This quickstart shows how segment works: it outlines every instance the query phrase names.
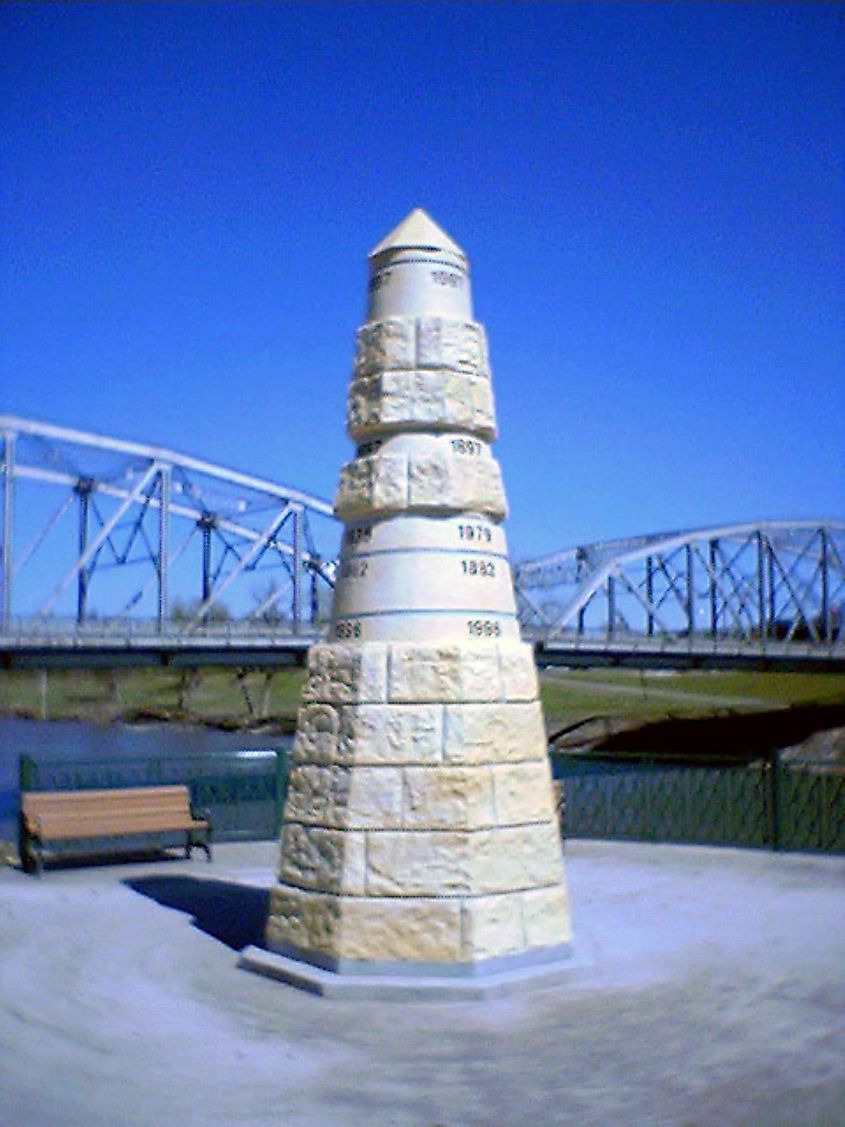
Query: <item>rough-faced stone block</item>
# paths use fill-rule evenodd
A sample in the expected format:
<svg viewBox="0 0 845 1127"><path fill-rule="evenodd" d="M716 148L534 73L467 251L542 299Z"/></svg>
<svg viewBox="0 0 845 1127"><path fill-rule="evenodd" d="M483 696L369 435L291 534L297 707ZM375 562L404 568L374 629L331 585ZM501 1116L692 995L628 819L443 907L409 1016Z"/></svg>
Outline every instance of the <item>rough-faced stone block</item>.
<svg viewBox="0 0 845 1127"><path fill-rule="evenodd" d="M539 691L535 661L531 647L524 643L499 643L500 666L504 698L510 701L532 701L538 699Z"/></svg>
<svg viewBox="0 0 845 1127"><path fill-rule="evenodd" d="M463 649L459 669L461 699L465 701L485 701L494 702L500 700L502 693L498 655L494 646L477 647L468 646Z"/></svg>
<svg viewBox="0 0 845 1127"><path fill-rule="evenodd" d="M492 389L492 385L487 379L478 379L473 382L471 394L472 418L470 428L486 435L489 427L491 439L497 436L495 396Z"/></svg>
<svg viewBox="0 0 845 1127"><path fill-rule="evenodd" d="M414 318L390 318L385 320L364 325L357 333L357 344L355 366L356 374L363 375L391 368L410 369L415 366L416 338L416 323Z"/></svg>
<svg viewBox="0 0 845 1127"><path fill-rule="evenodd" d="M450 704L445 707L443 753L444 761L451 763L497 763L511 761L534 760L547 761L547 742L541 707L538 701L490 705L472 704Z"/></svg>
<svg viewBox="0 0 845 1127"><path fill-rule="evenodd" d="M489 380L476 376L445 370L418 370L414 371L390 371L354 380L350 385L347 404L347 428L350 436L357 440L400 426L410 430L470 430L487 439L494 438L496 432L492 392Z"/></svg>
<svg viewBox="0 0 845 1127"><path fill-rule="evenodd" d="M371 507L372 491L372 467L368 459L356 459L341 468L338 488L334 501L334 510L339 519L348 521L358 515L366 515Z"/></svg>
<svg viewBox="0 0 845 1127"><path fill-rule="evenodd" d="M345 706L342 712L341 732L339 737L340 757L345 762L381 764L430 764L441 760L443 709L436 705L416 705L394 704L389 706L381 705Z"/></svg>
<svg viewBox="0 0 845 1127"><path fill-rule="evenodd" d="M474 891L471 839L481 835L470 832L409 831L399 833L387 832L369 835L368 844L367 891L369 895L387 896L456 896Z"/></svg>
<svg viewBox="0 0 845 1127"><path fill-rule="evenodd" d="M553 887L531 890L522 894L523 919L527 949L538 948L569 942L572 937L568 897L565 882L561 877L561 882Z"/></svg>
<svg viewBox="0 0 845 1127"><path fill-rule="evenodd" d="M486 362L486 351L483 328L478 323L454 321L438 317L422 317L418 319L417 338L417 364L421 367L446 368L488 375L489 371Z"/></svg>
<svg viewBox="0 0 845 1127"><path fill-rule="evenodd" d="M406 456L402 454L376 453L368 459L372 466L373 482L371 504L373 510L385 512L403 510L408 507L408 461Z"/></svg>
<svg viewBox="0 0 845 1127"><path fill-rule="evenodd" d="M461 956L460 905L459 901L399 899L388 900L365 897L344 901L338 955L348 959L401 960L424 962L456 962Z"/></svg>
<svg viewBox="0 0 845 1127"><path fill-rule="evenodd" d="M301 949L330 954L336 949L340 932L340 902L337 897L302 890L281 885L271 888L266 938L271 949L279 949L285 944L292 944Z"/></svg>
<svg viewBox="0 0 845 1127"><path fill-rule="evenodd" d="M549 821L555 818L549 765L546 761L496 765L492 769L497 824L504 825Z"/></svg>
<svg viewBox="0 0 845 1127"><path fill-rule="evenodd" d="M408 497L409 507L416 509L462 509L460 498L462 482L454 464L454 460L436 451L426 454L414 452L409 463Z"/></svg>
<svg viewBox="0 0 845 1127"><path fill-rule="evenodd" d="M404 786L403 823L406 828L457 829L471 829L493 825L494 819L493 791L490 770L486 767L406 768L403 772Z"/></svg>
<svg viewBox="0 0 845 1127"><path fill-rule="evenodd" d="M379 377L368 377L353 381L349 389L347 401L347 430L353 438L366 434L369 430L378 428L381 421L381 393Z"/></svg>
<svg viewBox="0 0 845 1127"><path fill-rule="evenodd" d="M442 429L446 422L445 413L443 380L436 374L414 371L385 373L380 379L381 389L381 416L384 423L394 425L405 423L412 427L426 426L430 429Z"/></svg>
<svg viewBox="0 0 845 1127"><path fill-rule="evenodd" d="M462 507L466 510L485 513L497 520L503 520L507 517L508 509L499 464L494 458L478 458L475 463L475 472L467 483L465 494L466 499Z"/></svg>
<svg viewBox="0 0 845 1127"><path fill-rule="evenodd" d="M295 887L328 892L361 895L364 891L365 857L365 840L363 834L314 826L308 826L288 821L284 826L282 834L280 880Z"/></svg>
<svg viewBox="0 0 845 1127"><path fill-rule="evenodd" d="M411 509L424 509L475 512L502 520L508 511L498 464L492 457L464 457L439 451L413 453L409 458L408 504Z"/></svg>
<svg viewBox="0 0 845 1127"><path fill-rule="evenodd" d="M387 686L387 645L373 642L364 646L341 643L320 643L310 648L308 659L308 678L302 694L305 703L338 704L373 702L378 703L386 700Z"/></svg>
<svg viewBox="0 0 845 1127"><path fill-rule="evenodd" d="M462 959L466 961L478 961L518 953L525 949L521 893L505 894L470 898L462 902Z"/></svg>
<svg viewBox="0 0 845 1127"><path fill-rule="evenodd" d="M391 766L357 766L352 770L345 824L352 829L366 828L387 829L402 827L403 782L402 769Z"/></svg>
<svg viewBox="0 0 845 1127"><path fill-rule="evenodd" d="M430 449L423 451L414 451L408 455L383 451L357 458L342 468L334 506L336 516L347 522L369 516L419 510L456 512L465 511L482 514L498 520L506 517L507 507L498 463L491 457L462 458L442 450Z"/></svg>
<svg viewBox="0 0 845 1127"><path fill-rule="evenodd" d="M378 512L396 512L405 510L408 506L408 461L405 455L380 452L372 455L360 457L345 465L341 470L340 481L334 504L335 513L341 519L346 521Z"/></svg>
<svg viewBox="0 0 845 1127"><path fill-rule="evenodd" d="M472 891L478 893L496 893L552 885L563 879L562 855L556 826L547 823L514 827L504 827L477 833L474 837L472 852Z"/></svg>

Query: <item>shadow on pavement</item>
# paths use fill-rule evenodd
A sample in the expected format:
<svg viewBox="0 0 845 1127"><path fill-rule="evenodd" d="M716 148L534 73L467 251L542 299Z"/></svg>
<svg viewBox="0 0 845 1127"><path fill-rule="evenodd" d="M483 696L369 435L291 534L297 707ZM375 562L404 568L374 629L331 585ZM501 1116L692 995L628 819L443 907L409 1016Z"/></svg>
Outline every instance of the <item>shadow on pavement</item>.
<svg viewBox="0 0 845 1127"><path fill-rule="evenodd" d="M250 944L262 946L269 905L269 890L218 880L175 875L144 877L125 880L125 885L161 905L190 914L196 927L237 952Z"/></svg>

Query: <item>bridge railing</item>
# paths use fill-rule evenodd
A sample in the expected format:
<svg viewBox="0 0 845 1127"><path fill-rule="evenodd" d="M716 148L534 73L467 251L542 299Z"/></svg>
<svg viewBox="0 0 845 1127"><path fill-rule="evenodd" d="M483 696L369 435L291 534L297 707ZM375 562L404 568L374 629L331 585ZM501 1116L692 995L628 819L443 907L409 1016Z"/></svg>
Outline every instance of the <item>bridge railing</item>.
<svg viewBox="0 0 845 1127"><path fill-rule="evenodd" d="M651 635L631 632L609 634L572 631L550 634L550 630L528 627L523 629L523 638L549 651L594 652L646 654L678 654L735 656L740 657L750 654L811 660L815 658L845 658L845 635L820 642L785 640L763 637L733 637L722 635L713 636L705 632L698 634L659 634Z"/></svg>
<svg viewBox="0 0 845 1127"><path fill-rule="evenodd" d="M78 623L74 618L14 617L0 635L6 641L18 640L22 642L77 639L95 641L111 641L149 639L164 639L197 642L209 641L224 644L229 641L258 640L287 640L293 638L311 639L322 635L327 628L325 624L295 623L286 622L268 623L251 620L236 620L195 625L181 622L169 622L160 626L155 620L125 617L109 618L90 618Z"/></svg>

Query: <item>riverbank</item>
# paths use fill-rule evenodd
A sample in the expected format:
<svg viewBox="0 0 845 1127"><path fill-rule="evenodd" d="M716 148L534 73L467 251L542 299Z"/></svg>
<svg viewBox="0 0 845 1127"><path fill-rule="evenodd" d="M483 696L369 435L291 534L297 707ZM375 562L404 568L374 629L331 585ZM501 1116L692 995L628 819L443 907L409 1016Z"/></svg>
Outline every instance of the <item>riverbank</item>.
<svg viewBox="0 0 845 1127"><path fill-rule="evenodd" d="M155 1127L164 1122L220 1127L321 1127L328 1122L350 1127L518 1127L526 1121L612 1127L654 1123L666 1127L785 1127L841 1123L845 1096L845 859L709 848L570 841L565 845L579 967L565 983L494 1001L406 1005L321 999L238 969L238 951L261 938L278 857L275 843L221 845L211 866L201 859L52 869L39 881L11 869L0 869L0 945L0 1121L42 1126Z"/></svg>
<svg viewBox="0 0 845 1127"><path fill-rule="evenodd" d="M166 723L233 731L267 732L273 734L293 733L305 672L301 669L247 670L207 667L196 669L33 670L6 672L0 680L0 715L24 719L75 721L100 724Z"/></svg>
<svg viewBox="0 0 845 1127"><path fill-rule="evenodd" d="M241 670L217 667L178 669L160 667L149 669L6 671L0 677L0 716L50 720L72 720L94 723L126 723L161 722L236 731L293 732L306 671L299 668ZM692 719L803 706L845 705L845 676L830 674L772 673L673 673L612 670L579 670L551 669L540 671L541 693L549 732L577 731L592 722L595 730L610 733L622 728L687 717Z"/></svg>

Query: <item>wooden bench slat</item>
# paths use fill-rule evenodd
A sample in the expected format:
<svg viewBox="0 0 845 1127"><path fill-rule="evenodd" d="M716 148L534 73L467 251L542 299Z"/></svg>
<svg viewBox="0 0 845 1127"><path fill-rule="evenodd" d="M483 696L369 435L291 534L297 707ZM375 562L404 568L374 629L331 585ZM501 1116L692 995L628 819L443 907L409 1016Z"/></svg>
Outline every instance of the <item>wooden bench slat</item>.
<svg viewBox="0 0 845 1127"><path fill-rule="evenodd" d="M187 833L186 848L189 852L194 844L191 831L203 831L206 839L204 846L210 860L210 822L192 815L188 788L182 784L150 787L70 792L27 792L22 795L21 819L25 833L30 839L30 856L40 868L40 851L37 842L140 835L176 831Z"/></svg>
<svg viewBox="0 0 845 1127"><path fill-rule="evenodd" d="M117 816L123 815L130 816L142 816L148 813L157 813L175 816L190 813L190 806L185 803L178 804L172 803L158 805L150 803L142 804L128 804L110 803L64 809L58 807L44 808L36 806L25 810L27 816L43 818L62 816L78 817L82 818L100 815L104 810Z"/></svg>
<svg viewBox="0 0 845 1127"><path fill-rule="evenodd" d="M157 822L147 821L134 823L125 821L118 823L109 822L61 823L41 825L39 835L42 840L59 840L77 838L106 837L139 834L155 832L182 831L207 828L207 823L187 821L177 824L170 820L162 820Z"/></svg>
<svg viewBox="0 0 845 1127"><path fill-rule="evenodd" d="M168 786L99 790L89 790L70 792L25 792L23 796L24 809L31 806L45 809L54 808L66 809L78 806L116 802L129 804L150 802L159 803L171 801L189 801L187 788L183 786Z"/></svg>
<svg viewBox="0 0 845 1127"><path fill-rule="evenodd" d="M43 815L32 821L43 828L61 826L76 826L83 827L96 824L109 824L117 826L124 824L150 825L168 824L178 828L188 827L207 823L191 816L189 812L172 813L151 811L140 813L132 813L105 811L81 817L59 813L52 815Z"/></svg>

